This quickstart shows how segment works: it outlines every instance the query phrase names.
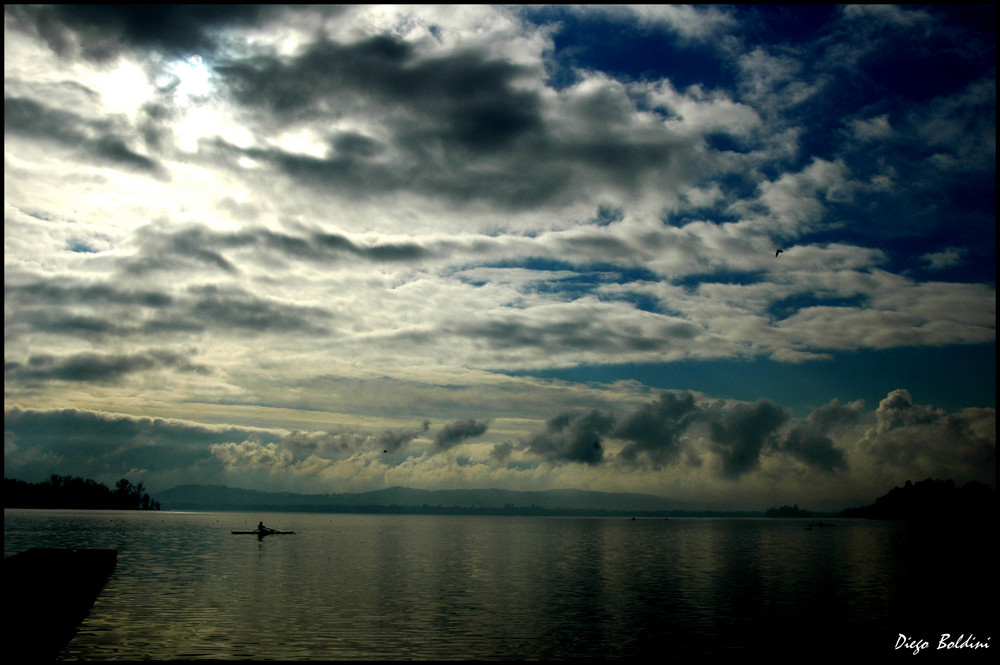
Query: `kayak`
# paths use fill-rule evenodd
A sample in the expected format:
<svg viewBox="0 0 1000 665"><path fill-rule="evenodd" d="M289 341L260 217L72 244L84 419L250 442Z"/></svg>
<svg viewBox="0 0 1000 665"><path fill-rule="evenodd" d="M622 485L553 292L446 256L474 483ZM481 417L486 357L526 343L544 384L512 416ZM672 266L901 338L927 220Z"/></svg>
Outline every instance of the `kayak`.
<svg viewBox="0 0 1000 665"><path fill-rule="evenodd" d="M240 535L256 535L261 536L280 534L295 534L295 531L281 531L270 529L263 531L258 530L248 531L231 531L231 534Z"/></svg>

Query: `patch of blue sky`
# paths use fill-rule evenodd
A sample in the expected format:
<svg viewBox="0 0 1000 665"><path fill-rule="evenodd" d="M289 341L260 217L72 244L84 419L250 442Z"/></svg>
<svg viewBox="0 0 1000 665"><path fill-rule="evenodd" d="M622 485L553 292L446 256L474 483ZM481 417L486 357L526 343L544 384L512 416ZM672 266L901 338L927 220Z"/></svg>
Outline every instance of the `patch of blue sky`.
<svg viewBox="0 0 1000 665"><path fill-rule="evenodd" d="M763 279L763 271L743 271L722 269L706 272L686 275L672 281L673 284L693 290L702 284L719 284L746 285L760 283Z"/></svg>
<svg viewBox="0 0 1000 665"><path fill-rule="evenodd" d="M622 302L629 303L638 310L660 314L677 314L664 309L660 301L656 298L643 293L630 291L623 292L619 291L612 293L601 292L600 287L606 284L615 284L622 283L610 273L580 273L575 276L544 282L538 282L532 285L532 290L540 294L549 294L568 301L592 295L602 301L611 302Z"/></svg>
<svg viewBox="0 0 1000 665"><path fill-rule="evenodd" d="M694 208L684 208L669 211L660 219L663 223L673 227L682 227L691 222L709 222L719 224L739 221L743 214L731 206L734 201L751 201L758 191L758 183L750 174L730 173L721 176L713 180L711 184L717 185L722 195L714 202Z"/></svg>
<svg viewBox="0 0 1000 665"><path fill-rule="evenodd" d="M625 80L656 80L668 77L677 88L699 85L708 88L722 87L731 88L735 85L737 72L725 55L711 44L681 39L653 23L637 27L634 17L615 16L614 12L581 12L555 5L522 8L522 16L538 24L556 24L561 27L553 33L555 60L550 61L549 84L559 89L576 83L575 69L604 72Z"/></svg>
<svg viewBox="0 0 1000 665"><path fill-rule="evenodd" d="M726 8L733 13L740 26L740 30L744 39L751 48L758 45L768 46L777 42L788 44L807 44L816 42L827 34L831 22L835 21L841 9L835 5L815 4L796 4L792 5L766 4L754 5L732 5Z"/></svg>
<svg viewBox="0 0 1000 665"><path fill-rule="evenodd" d="M982 67L986 61L993 62L993 57L977 49L969 49L967 44L958 43L951 31L938 29L927 32L923 40L897 40L892 49L879 49L863 61L861 71L869 80L877 81L883 99L896 99L910 103L926 102L938 97L958 93L970 83L990 72ZM995 30L995 17L990 29Z"/></svg>
<svg viewBox="0 0 1000 665"><path fill-rule="evenodd" d="M941 347L903 348L830 353L831 359L792 364L765 359L690 360L668 363L593 365L532 371L511 371L511 375L600 384L632 379L656 390L690 390L717 397L746 401L764 398L802 415L837 398L843 403L863 399L867 408L872 409L894 389L909 389L915 402L955 411L967 407L996 408L996 342L987 344Z"/></svg>
<svg viewBox="0 0 1000 665"><path fill-rule="evenodd" d="M609 283L619 283L616 275L611 273L579 272L571 276L561 276L557 279L532 282L530 289L537 293L558 295L568 300L574 300L594 293L601 285Z"/></svg>
<svg viewBox="0 0 1000 665"><path fill-rule="evenodd" d="M778 320L790 317L802 310L814 307L863 307L868 300L867 296L860 295L848 298L840 297L825 297L821 294L807 293L809 294L798 294L777 300L770 304L767 310L768 314Z"/></svg>
<svg viewBox="0 0 1000 665"><path fill-rule="evenodd" d="M557 272L564 271L577 272L584 275L599 275L604 276L604 283L613 283L620 284L641 281L658 281L658 276L652 271L639 266L624 266L607 263L589 263L585 265L574 264L569 262L540 257L525 257L485 264L479 267L494 269L502 269L507 268L533 270L543 272Z"/></svg>
<svg viewBox="0 0 1000 665"><path fill-rule="evenodd" d="M607 226L613 223L621 221L624 217L624 210L620 207L605 205L600 205L595 217L590 221L599 226Z"/></svg>
<svg viewBox="0 0 1000 665"><path fill-rule="evenodd" d="M753 143L744 138L736 136L730 133L721 131L707 134L704 136L708 148L713 151L745 154L751 152L755 147Z"/></svg>
<svg viewBox="0 0 1000 665"><path fill-rule="evenodd" d="M535 257L528 257L520 259L487 264L477 267L490 270L526 270L538 272L538 279L526 281L525 290L541 294L547 294L569 302L589 295L603 301L628 302L637 309L653 313L670 314L656 298L639 290L634 291L620 290L610 293L600 290L607 285L645 284L661 280L656 273L641 267L628 267L611 264L597 264L577 265L567 262ZM477 276L476 271L463 272L465 268L453 272L456 278L471 286L484 286L490 283L487 278Z"/></svg>
<svg viewBox="0 0 1000 665"><path fill-rule="evenodd" d="M681 313L677 310L666 308L660 300L645 293L633 292L620 292L611 296L607 294L601 294L601 300L614 300L620 302L626 302L631 304L638 310L658 314L681 317Z"/></svg>
<svg viewBox="0 0 1000 665"><path fill-rule="evenodd" d="M865 87L881 100L894 99L917 102L956 92L989 71L995 42L996 10L995 5L971 5L923 6L857 16L843 6L829 5L747 5L730 7L737 19L746 50L759 46L771 49L778 43L789 53L809 54L804 60L816 63L825 70L848 67L851 75L840 79L843 83L839 91L843 103L861 101L856 92ZM853 45L859 59L845 59L843 48ZM878 40L892 47L871 48Z"/></svg>
<svg viewBox="0 0 1000 665"><path fill-rule="evenodd" d="M705 221L706 215L706 211L702 210L681 210L677 211L671 211L664 217L660 220L666 225L679 228L693 222ZM718 215L713 214L711 221L717 223L719 220Z"/></svg>
<svg viewBox="0 0 1000 665"><path fill-rule="evenodd" d="M877 248L885 254L887 262L879 267L897 273L932 270L936 280L995 283L996 212L995 207L995 182L984 174L966 173L963 178L946 176L930 182L902 185L897 196L869 194L860 191L849 204L827 202L829 223L798 239L798 243L824 244L830 242ZM943 252L956 252L958 261L946 266L934 266L927 257Z"/></svg>

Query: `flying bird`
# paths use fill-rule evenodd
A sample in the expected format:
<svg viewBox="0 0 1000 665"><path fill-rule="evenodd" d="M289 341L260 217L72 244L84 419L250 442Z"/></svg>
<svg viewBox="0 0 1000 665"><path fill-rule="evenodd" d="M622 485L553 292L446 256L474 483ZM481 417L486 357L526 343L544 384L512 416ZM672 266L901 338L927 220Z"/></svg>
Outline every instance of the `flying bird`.
<svg viewBox="0 0 1000 665"><path fill-rule="evenodd" d="M780 249L777 249L775 254L775 258L777 258L779 254L783 252L785 250Z"/></svg>

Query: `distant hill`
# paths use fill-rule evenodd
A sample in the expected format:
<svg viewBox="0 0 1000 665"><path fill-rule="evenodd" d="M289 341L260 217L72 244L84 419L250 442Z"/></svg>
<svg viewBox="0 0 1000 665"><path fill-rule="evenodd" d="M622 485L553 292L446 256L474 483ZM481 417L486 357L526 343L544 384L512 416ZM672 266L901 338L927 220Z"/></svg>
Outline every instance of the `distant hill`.
<svg viewBox="0 0 1000 665"><path fill-rule="evenodd" d="M993 488L978 482L969 482L960 488L951 480L928 479L915 483L907 481L903 487L896 487L877 499L875 503L869 506L847 509L840 516L879 519L920 520L935 519L964 520L994 520L997 514L996 494Z"/></svg>
<svg viewBox="0 0 1000 665"><path fill-rule="evenodd" d="M467 490L424 490L396 487L362 493L320 494L275 493L213 485L182 485L156 494L164 510L177 510L352 512L389 512L389 508L404 509L408 512L489 512L512 513L589 512L621 512L638 513L684 511L686 506L681 502L650 495L630 493L610 493L580 490L520 491L493 489Z"/></svg>

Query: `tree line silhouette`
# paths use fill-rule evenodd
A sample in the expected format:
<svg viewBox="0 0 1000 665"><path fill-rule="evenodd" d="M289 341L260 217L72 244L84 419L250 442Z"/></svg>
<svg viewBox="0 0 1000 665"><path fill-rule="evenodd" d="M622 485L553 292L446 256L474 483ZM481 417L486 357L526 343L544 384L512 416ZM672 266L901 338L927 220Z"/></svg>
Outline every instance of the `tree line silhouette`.
<svg viewBox="0 0 1000 665"><path fill-rule="evenodd" d="M70 508L95 509L160 510L160 503L151 498L145 490L142 482L134 483L125 478L118 480L113 489L91 479L53 474L47 480L40 483L31 483L4 477L3 506L7 508Z"/></svg>
<svg viewBox="0 0 1000 665"><path fill-rule="evenodd" d="M908 480L903 487L896 487L877 499L873 505L847 509L840 514L845 517L859 517L877 519L898 519L909 520L932 519L966 519L989 520L995 519L997 512L996 494L994 488L979 482L971 481L960 487L952 480L927 479L914 483Z"/></svg>
<svg viewBox="0 0 1000 665"><path fill-rule="evenodd" d="M833 517L904 520L956 519L961 520L994 520L997 513L996 493L992 487L976 481L971 481L960 487L951 479L943 480L929 478L915 483L907 480L903 487L895 487L886 494L876 499L875 503L867 506L849 508L835 512L817 512L801 509L798 505L769 508L764 514L768 517L788 518Z"/></svg>

